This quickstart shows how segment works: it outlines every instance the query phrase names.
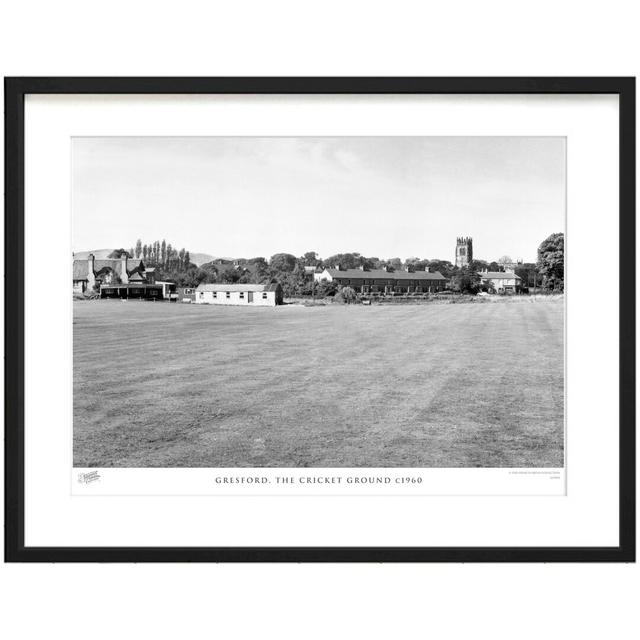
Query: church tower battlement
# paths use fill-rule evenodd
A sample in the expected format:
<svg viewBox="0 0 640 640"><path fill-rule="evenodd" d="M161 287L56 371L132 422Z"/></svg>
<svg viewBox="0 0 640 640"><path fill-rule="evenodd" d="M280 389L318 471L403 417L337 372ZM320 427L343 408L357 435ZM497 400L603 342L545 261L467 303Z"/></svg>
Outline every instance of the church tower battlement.
<svg viewBox="0 0 640 640"><path fill-rule="evenodd" d="M473 245L471 237L458 237L456 241L455 262L455 266L460 268L468 266L473 259Z"/></svg>

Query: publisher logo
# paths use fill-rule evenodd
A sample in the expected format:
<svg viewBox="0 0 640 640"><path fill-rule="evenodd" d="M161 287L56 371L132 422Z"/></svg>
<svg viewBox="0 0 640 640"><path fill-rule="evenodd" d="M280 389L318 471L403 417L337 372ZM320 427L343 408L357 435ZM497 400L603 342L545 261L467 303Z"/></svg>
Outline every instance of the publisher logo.
<svg viewBox="0 0 640 640"><path fill-rule="evenodd" d="M100 478L98 471L87 472L78 474L78 483L83 484L88 484L99 480Z"/></svg>

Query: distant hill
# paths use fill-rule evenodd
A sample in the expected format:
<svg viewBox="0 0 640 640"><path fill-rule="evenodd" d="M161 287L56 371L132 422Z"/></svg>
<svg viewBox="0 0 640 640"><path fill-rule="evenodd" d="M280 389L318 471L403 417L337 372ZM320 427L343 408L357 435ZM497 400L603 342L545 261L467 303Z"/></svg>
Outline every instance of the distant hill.
<svg viewBox="0 0 640 640"><path fill-rule="evenodd" d="M94 254L96 260L102 260L107 259L108 255L111 254L114 249L101 249L97 250L94 250L75 252L73 258L76 260L87 260L90 253ZM198 266L218 259L214 256L203 253L190 253L190 262Z"/></svg>
<svg viewBox="0 0 640 640"><path fill-rule="evenodd" d="M102 249L98 250L94 250L75 252L73 256L73 260L87 260L90 253L94 253L93 254L96 260L102 260L107 259L108 255L115 249Z"/></svg>
<svg viewBox="0 0 640 640"><path fill-rule="evenodd" d="M202 253L190 253L190 262L198 266L213 261L215 257L208 254Z"/></svg>

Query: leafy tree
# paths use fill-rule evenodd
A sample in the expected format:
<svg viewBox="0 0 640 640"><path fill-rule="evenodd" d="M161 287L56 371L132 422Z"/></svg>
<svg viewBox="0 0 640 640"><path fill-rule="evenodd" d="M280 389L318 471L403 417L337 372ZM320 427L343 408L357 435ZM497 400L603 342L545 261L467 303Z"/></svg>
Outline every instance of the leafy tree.
<svg viewBox="0 0 640 640"><path fill-rule="evenodd" d="M227 283L234 283L238 282L242 274L236 269L232 266L227 266L224 270L220 271L218 275L220 282Z"/></svg>
<svg viewBox="0 0 640 640"><path fill-rule="evenodd" d="M109 259L119 259L124 255L130 256L128 252L122 248L113 251L106 257Z"/></svg>
<svg viewBox="0 0 640 640"><path fill-rule="evenodd" d="M538 249L538 259L537 264L539 272L542 277L542 286L547 290L560 291L564 290L564 233L553 233L541 243Z"/></svg>
<svg viewBox="0 0 640 640"><path fill-rule="evenodd" d="M541 284L541 278L538 271L536 263L524 263L516 268L515 272L521 279L521 285L524 287L534 288Z"/></svg>
<svg viewBox="0 0 640 640"><path fill-rule="evenodd" d="M473 259L469 264L469 269L476 271L481 271L485 269L489 270L489 265L486 261L482 260L477 260Z"/></svg>
<svg viewBox="0 0 640 640"><path fill-rule="evenodd" d="M218 268L212 263L206 263L195 269L194 277L198 279L198 283L202 282L206 284L214 283L218 282Z"/></svg>
<svg viewBox="0 0 640 640"><path fill-rule="evenodd" d="M491 293L495 293L495 290L492 284L488 283L483 283L481 282L478 286L479 291L481 291Z"/></svg>
<svg viewBox="0 0 640 640"><path fill-rule="evenodd" d="M374 262L370 259L363 256L359 253L353 253L336 254L322 261L327 268L332 268L339 264L341 269L355 269L362 266L368 269L375 268Z"/></svg>
<svg viewBox="0 0 640 640"><path fill-rule="evenodd" d="M467 293L476 294L480 289L481 277L476 271L471 269L467 266L460 269L452 276L452 284L453 290L462 293Z"/></svg>
<svg viewBox="0 0 640 640"><path fill-rule="evenodd" d="M167 266L170 266L173 259L173 254L174 252L171 243L167 243L166 250L166 262Z"/></svg>
<svg viewBox="0 0 640 640"><path fill-rule="evenodd" d="M280 253L272 256L269 265L273 273L274 272L293 272L297 264L297 260L295 256L285 253Z"/></svg>
<svg viewBox="0 0 640 640"><path fill-rule="evenodd" d="M303 256L303 260L305 265L310 266L316 266L318 262L318 255L316 251L306 252Z"/></svg>
<svg viewBox="0 0 640 640"><path fill-rule="evenodd" d="M191 263L189 251L182 249L179 253L164 238L161 242L157 240L143 245L141 239L137 239L135 248L128 253L132 254L137 253L139 258L148 266L155 266L157 279L175 282L179 286L196 286L201 282L218 282L217 270L213 267L209 270L201 270L195 265ZM115 254L124 251L120 248Z"/></svg>
<svg viewBox="0 0 640 640"><path fill-rule="evenodd" d="M454 266L451 262L437 259L433 259L428 262L428 265L431 272L440 272L444 276L448 278L453 274L455 269Z"/></svg>
<svg viewBox="0 0 640 640"><path fill-rule="evenodd" d="M265 284L269 282L271 277L269 267L267 261L262 257L258 257L247 260L244 266L244 276L246 276L248 282L256 284Z"/></svg>
<svg viewBox="0 0 640 640"><path fill-rule="evenodd" d="M319 298L326 297L334 296L338 290L338 284L334 281L328 281L325 279L314 283L314 295Z"/></svg>
<svg viewBox="0 0 640 640"><path fill-rule="evenodd" d="M346 286L341 288L335 296L335 299L341 301L345 303L352 303L357 299L357 295L354 289L348 286Z"/></svg>

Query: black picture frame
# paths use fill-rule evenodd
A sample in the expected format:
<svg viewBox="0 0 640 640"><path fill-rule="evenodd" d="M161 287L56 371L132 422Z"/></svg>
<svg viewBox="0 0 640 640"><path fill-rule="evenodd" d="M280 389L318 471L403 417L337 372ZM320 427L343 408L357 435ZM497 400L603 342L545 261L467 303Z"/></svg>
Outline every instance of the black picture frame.
<svg viewBox="0 0 640 640"><path fill-rule="evenodd" d="M359 77L229 77L207 78L183 77L26 77L5 79L5 282L22 282L24 255L24 164L25 142L24 102L26 94L616 94L619 99L619 160L620 272L625 278L620 278L619 423L619 545L614 547L208 547L26 547L24 537L25 498L24 485L24 291L21 286L5 288L5 562L634 562L635 554L635 77Z"/></svg>

